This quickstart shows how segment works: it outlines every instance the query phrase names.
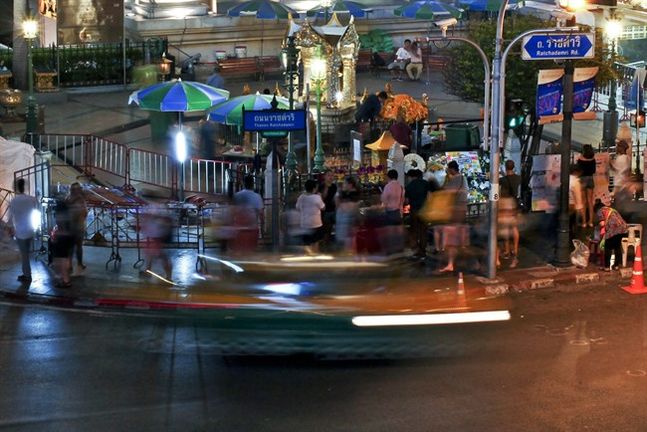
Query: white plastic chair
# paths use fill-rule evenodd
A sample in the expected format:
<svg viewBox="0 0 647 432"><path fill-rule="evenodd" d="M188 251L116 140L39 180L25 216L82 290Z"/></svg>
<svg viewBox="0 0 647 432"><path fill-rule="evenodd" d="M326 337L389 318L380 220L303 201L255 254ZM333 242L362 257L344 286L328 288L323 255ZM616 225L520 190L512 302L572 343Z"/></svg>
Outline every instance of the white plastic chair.
<svg viewBox="0 0 647 432"><path fill-rule="evenodd" d="M636 248L641 247L642 233L642 225L638 224L628 224L628 237L622 239L621 244L623 254L622 259L622 266L625 267L627 266L627 254L629 247L634 247L634 254L636 254Z"/></svg>

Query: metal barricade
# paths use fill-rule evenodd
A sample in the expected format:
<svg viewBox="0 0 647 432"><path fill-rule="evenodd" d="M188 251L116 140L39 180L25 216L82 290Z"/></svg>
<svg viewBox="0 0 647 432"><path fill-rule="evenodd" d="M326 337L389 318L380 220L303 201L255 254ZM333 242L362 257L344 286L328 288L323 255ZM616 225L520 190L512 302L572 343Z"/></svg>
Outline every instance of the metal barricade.
<svg viewBox="0 0 647 432"><path fill-rule="evenodd" d="M174 190L175 168L176 163L170 156L145 150L130 148L128 151L128 172L127 177L129 186L131 182L138 182Z"/></svg>
<svg viewBox="0 0 647 432"><path fill-rule="evenodd" d="M30 139L33 146L38 150L42 152L48 151L53 155L49 162L53 165L66 165L71 166L89 175L89 169L87 157L88 155L88 148L92 136L85 135L46 134L48 135L32 135Z"/></svg>
<svg viewBox="0 0 647 432"><path fill-rule="evenodd" d="M119 177L126 180L128 168L126 163L128 148L121 144L100 137L90 136L91 147L88 152L89 160L89 167L103 171Z"/></svg>
<svg viewBox="0 0 647 432"><path fill-rule="evenodd" d="M232 180L232 173L235 172L237 177L244 176L251 172L252 168L251 163L244 163L220 160L191 159L183 165L184 171L184 188L186 192L213 194L228 194L228 182Z"/></svg>

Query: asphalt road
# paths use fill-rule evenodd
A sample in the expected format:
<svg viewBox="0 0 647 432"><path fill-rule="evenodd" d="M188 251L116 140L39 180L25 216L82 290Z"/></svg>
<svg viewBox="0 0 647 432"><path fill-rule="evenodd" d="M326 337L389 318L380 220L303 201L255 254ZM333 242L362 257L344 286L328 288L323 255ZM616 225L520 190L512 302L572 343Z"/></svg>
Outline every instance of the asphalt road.
<svg viewBox="0 0 647 432"><path fill-rule="evenodd" d="M429 431L647 431L647 297L633 297L615 288L605 287L571 292L537 292L520 295L514 299L513 319L510 323L432 330L469 347L459 352L447 345L431 357L417 359L330 361L305 356L285 358L223 358L212 349L219 332L208 320L69 310L6 303L0 304L0 430L6 431Z"/></svg>

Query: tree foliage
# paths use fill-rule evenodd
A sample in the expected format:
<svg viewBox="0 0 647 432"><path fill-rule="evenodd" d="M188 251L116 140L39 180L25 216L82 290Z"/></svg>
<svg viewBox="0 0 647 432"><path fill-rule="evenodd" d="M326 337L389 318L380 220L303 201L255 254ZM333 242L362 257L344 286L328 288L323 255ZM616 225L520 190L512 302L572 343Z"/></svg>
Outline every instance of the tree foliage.
<svg viewBox="0 0 647 432"><path fill-rule="evenodd" d="M453 42L445 50L450 62L443 71L445 86L449 92L469 101L483 102L484 90L484 72L481 58L474 48L462 42ZM530 106L534 106L538 71L542 69L553 69L563 67L554 61L526 61L521 59L521 43L518 43L512 50L508 57L505 90L507 99L521 99ZM476 42L485 52L491 63L494 53L496 30L496 20L471 20L467 29L467 37ZM534 16L526 15L512 14L505 19L504 30L505 46L519 34L532 29L556 27L554 22L546 21ZM598 85L605 85L612 76L609 51L603 41L599 31L596 35L595 58L590 60L579 60L575 62L575 67L600 66L597 80Z"/></svg>

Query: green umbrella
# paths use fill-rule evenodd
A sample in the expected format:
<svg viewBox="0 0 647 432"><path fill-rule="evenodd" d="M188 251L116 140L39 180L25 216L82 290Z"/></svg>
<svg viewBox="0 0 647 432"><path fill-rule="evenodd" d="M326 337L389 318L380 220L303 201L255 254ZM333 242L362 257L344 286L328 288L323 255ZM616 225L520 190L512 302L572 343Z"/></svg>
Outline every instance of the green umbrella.
<svg viewBox="0 0 647 432"><path fill-rule="evenodd" d="M216 105L208 111L207 116L208 120L210 120L229 125L242 125L242 118L243 106L245 110L260 110L271 109L271 103L274 96L270 95L255 93L257 94L244 95L236 97ZM282 97L276 97L279 109L289 109L289 99Z"/></svg>

